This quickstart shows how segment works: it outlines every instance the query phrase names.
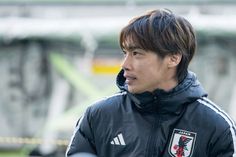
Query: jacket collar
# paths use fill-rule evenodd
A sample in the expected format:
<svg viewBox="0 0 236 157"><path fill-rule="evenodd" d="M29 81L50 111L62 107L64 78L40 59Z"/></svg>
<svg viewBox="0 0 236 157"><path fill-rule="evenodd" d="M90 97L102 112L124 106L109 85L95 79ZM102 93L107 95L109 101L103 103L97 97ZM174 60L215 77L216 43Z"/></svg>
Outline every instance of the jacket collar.
<svg viewBox="0 0 236 157"><path fill-rule="evenodd" d="M146 92L138 94L133 94L128 92L127 87L125 83L125 79L123 75L124 71L122 70L121 70L117 77L117 84L119 88L123 91L127 91L128 96L137 108L138 110L146 112L170 113L178 114L180 114L179 113L185 105L190 103L201 97L206 96L207 96L207 94L202 87L200 83L197 79L195 74L194 73L189 71L183 81L179 83L176 87L171 90L167 92L161 89L157 89L153 92Z"/></svg>

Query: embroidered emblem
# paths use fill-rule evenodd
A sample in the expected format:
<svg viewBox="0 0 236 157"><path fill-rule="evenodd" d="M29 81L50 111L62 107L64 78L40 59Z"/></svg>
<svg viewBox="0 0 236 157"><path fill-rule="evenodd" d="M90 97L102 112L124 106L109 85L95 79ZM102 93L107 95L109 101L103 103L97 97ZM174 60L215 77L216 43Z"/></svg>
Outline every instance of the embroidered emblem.
<svg viewBox="0 0 236 157"><path fill-rule="evenodd" d="M173 157L191 157L193 152L196 138L196 133L183 130L178 129L174 129L172 135L168 151L169 151L169 154Z"/></svg>

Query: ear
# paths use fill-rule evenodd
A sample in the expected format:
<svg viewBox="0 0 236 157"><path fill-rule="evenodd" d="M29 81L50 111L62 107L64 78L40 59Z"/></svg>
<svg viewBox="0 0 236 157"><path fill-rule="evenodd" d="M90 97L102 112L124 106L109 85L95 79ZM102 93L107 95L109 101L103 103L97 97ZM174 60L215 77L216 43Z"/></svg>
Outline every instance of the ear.
<svg viewBox="0 0 236 157"><path fill-rule="evenodd" d="M178 65L180 62L182 58L182 55L179 53L175 54L169 56L168 68L172 68L178 66Z"/></svg>

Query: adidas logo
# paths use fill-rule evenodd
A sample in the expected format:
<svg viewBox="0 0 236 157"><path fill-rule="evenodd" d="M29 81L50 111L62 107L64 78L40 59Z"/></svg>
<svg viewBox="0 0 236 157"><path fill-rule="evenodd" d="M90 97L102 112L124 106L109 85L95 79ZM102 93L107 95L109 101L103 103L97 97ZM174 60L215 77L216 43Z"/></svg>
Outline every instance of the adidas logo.
<svg viewBox="0 0 236 157"><path fill-rule="evenodd" d="M112 145L126 145L122 134L120 133L121 134L117 134L119 135L114 138L113 139L111 142Z"/></svg>

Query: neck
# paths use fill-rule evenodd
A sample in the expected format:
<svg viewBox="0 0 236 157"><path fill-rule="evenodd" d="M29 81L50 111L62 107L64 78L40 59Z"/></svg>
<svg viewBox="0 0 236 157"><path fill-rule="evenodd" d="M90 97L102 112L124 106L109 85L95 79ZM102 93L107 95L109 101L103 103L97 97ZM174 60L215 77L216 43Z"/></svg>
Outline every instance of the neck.
<svg viewBox="0 0 236 157"><path fill-rule="evenodd" d="M162 83L159 88L162 89L167 92L169 91L178 85L178 82L176 78L171 78L173 79L170 79Z"/></svg>
<svg viewBox="0 0 236 157"><path fill-rule="evenodd" d="M178 80L176 74L176 69L172 69L166 72L169 74L167 75L163 82L160 83L158 88L163 90L167 92L169 91L178 85Z"/></svg>

